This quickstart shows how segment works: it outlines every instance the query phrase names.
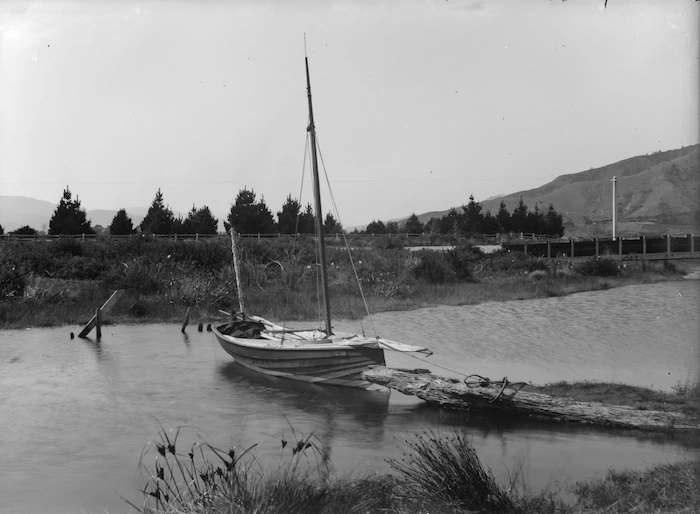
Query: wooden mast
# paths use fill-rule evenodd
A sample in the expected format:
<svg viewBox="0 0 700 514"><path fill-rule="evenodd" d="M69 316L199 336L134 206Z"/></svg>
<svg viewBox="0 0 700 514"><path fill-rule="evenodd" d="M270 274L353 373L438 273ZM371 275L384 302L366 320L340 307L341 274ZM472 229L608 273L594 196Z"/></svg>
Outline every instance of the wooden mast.
<svg viewBox="0 0 700 514"><path fill-rule="evenodd" d="M329 337L332 334L327 274L325 247L320 190L320 184L318 170L315 127L314 122L309 71L308 58L305 56L307 87L307 91L309 111L309 125L307 130L310 132L312 165L315 203L315 216L316 232L319 242L318 246L321 271L322 292L326 318L326 333Z"/></svg>

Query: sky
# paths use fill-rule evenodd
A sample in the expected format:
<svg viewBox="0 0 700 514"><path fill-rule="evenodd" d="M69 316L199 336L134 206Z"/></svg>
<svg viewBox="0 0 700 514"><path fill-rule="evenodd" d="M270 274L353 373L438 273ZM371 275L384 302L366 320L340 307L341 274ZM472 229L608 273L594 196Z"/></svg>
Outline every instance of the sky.
<svg viewBox="0 0 700 514"><path fill-rule="evenodd" d="M148 208L159 187L169 208L183 213L207 205L218 218L224 218L240 189L253 189L275 215L288 195L312 203L309 166L304 167L308 119L304 59L308 55L318 138L332 197L323 178L324 212L333 211L346 228L465 205L472 194L477 201L541 186L560 175L579 172L634 156L700 142L699 67L700 2L635 0L550 0L301 0L21 1L1 0L0 5L0 195L26 196L58 203L67 185L86 209Z"/></svg>

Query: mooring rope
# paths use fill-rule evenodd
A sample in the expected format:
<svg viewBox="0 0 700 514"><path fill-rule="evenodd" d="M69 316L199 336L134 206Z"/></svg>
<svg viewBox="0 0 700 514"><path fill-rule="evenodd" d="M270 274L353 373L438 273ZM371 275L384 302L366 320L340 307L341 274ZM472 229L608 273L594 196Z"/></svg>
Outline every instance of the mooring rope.
<svg viewBox="0 0 700 514"><path fill-rule="evenodd" d="M510 382L506 376L504 378L498 381L491 380L490 378L481 376L477 374L472 374L465 377L463 382L468 388L479 387L485 388L486 387L495 387L500 389L497 395L488 402L493 403L500 398L508 387L514 390L513 394L517 394L526 384L525 382ZM473 378L476 380L469 380Z"/></svg>

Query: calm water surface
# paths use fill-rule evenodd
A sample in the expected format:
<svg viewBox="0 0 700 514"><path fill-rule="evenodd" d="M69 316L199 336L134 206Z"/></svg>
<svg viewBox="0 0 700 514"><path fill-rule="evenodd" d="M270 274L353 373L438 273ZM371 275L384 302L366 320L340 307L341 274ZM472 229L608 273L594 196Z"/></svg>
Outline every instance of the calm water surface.
<svg viewBox="0 0 700 514"><path fill-rule="evenodd" d="M698 436L668 436L512 421L466 418L464 414L446 413L398 393L385 394L306 385L252 374L237 366L217 344L212 334L190 328L188 337L180 333L177 325L106 326L101 342L68 339L75 327L0 331L0 512L129 512L123 497L140 504L139 488L145 484L137 468L141 449L158 435L159 423L166 427L187 426L184 443L201 438L219 446L258 444L257 455L262 462L278 462L281 438L313 433L330 455L336 473L345 474L390 471L386 459L400 456L405 438L426 429L468 431L483 462L503 481L517 471L530 488L563 490L574 481L604 474L609 467L639 467L700 456ZM584 379L616 381L668 390L680 382L697 379L700 373L700 280L687 280L573 295L569 297L457 307L443 307L373 316L374 324L385 337L430 346L436 353L424 363L404 355L386 354L389 366L430 368L437 374L452 376L471 373L540 383ZM357 323L336 322L337 329L358 330Z"/></svg>

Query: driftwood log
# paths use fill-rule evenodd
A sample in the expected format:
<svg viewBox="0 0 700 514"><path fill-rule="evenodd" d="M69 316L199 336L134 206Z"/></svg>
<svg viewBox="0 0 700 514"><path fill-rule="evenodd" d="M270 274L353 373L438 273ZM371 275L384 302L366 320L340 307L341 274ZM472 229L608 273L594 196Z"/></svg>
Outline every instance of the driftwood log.
<svg viewBox="0 0 700 514"><path fill-rule="evenodd" d="M626 406L608 405L596 402L584 402L537 393L506 388L499 396L501 388L499 383L484 387L479 385L469 386L458 380L433 375L427 370L404 370L375 366L361 373L365 380L391 388L408 395L413 395L425 401L453 410L465 410L476 409L521 417L570 423L588 424L609 427L659 431L682 430L700 430L700 425L681 413L660 411L641 410Z"/></svg>

